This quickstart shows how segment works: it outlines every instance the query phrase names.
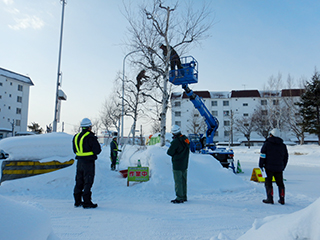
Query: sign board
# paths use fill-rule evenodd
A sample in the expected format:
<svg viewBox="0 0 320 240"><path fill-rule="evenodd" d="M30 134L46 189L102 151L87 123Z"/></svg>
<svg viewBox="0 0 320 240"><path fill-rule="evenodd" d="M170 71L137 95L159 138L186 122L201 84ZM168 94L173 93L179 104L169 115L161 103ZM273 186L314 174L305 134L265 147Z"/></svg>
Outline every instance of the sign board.
<svg viewBox="0 0 320 240"><path fill-rule="evenodd" d="M139 181L137 182L148 181L149 179L149 167L128 167L127 184L129 187L129 181Z"/></svg>

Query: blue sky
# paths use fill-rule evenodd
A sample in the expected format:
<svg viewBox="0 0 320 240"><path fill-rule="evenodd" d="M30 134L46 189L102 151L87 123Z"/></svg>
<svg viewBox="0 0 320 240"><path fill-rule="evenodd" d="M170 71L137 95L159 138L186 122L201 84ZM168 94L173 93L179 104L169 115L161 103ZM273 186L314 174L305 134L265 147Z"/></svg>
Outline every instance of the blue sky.
<svg viewBox="0 0 320 240"><path fill-rule="evenodd" d="M270 77L281 73L284 83L289 73L296 80L303 78L310 79L316 66L319 68L320 56L320 2L312 0L280 0L211 0L211 5L214 15L214 25L210 32L211 37L202 42L201 46L192 49L187 54L195 57L199 63L199 83L190 87L195 90L224 91L247 89L262 89ZM68 0L65 10L65 15L61 70L63 75L62 88L68 97L67 101L62 103L61 121L65 122L65 130L71 133L74 125L78 124L83 117L97 118L104 102L113 90L113 83L118 71L122 71L122 62L127 50L123 43L126 38L128 24L121 12L123 8L122 1L114 0L94 0L90 1L76 0ZM61 14L61 5L59 0L0 0L0 66L22 74L28 74L36 85L31 87L29 107L29 123L38 122L43 128L53 121L58 60ZM184 6L184 1L180 0L180 9ZM57 130L61 130L60 123ZM137 74L128 72L133 76Z"/></svg>

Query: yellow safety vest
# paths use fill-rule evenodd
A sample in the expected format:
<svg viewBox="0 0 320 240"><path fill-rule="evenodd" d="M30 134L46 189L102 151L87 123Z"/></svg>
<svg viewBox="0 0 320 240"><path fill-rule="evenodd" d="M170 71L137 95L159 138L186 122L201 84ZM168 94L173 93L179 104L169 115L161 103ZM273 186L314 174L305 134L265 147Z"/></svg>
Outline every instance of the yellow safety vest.
<svg viewBox="0 0 320 240"><path fill-rule="evenodd" d="M86 136L90 134L90 132L86 132L80 139L79 144L78 146L78 138L81 133L78 133L75 138L74 143L75 141L75 146L77 151L76 154L78 156L90 156L95 154L92 151L88 152L83 152L83 141Z"/></svg>

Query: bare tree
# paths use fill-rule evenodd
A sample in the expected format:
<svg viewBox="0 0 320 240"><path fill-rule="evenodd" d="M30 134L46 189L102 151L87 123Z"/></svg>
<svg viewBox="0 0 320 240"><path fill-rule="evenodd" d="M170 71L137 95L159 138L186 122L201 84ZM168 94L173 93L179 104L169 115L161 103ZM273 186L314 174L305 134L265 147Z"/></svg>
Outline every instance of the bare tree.
<svg viewBox="0 0 320 240"><path fill-rule="evenodd" d="M253 120L254 127L254 131L256 131L258 135L262 136L263 137L266 139L268 138L269 134L273 127L269 124L268 110L265 109L260 106L258 106L252 116Z"/></svg>
<svg viewBox="0 0 320 240"><path fill-rule="evenodd" d="M140 7L140 18L138 19L133 16L129 6L125 6L126 16L130 25L129 33L131 34L131 38L129 46L133 49L139 50L135 63L139 64L143 68L152 70L153 74L150 76L153 81L154 86L162 93L161 99L155 99L152 94L145 92L144 95L149 97L157 102L162 104L161 117L161 145L165 145L166 121L166 116L168 108L168 103L171 87L168 88L170 53L170 45L175 48L179 47L181 51L185 50L187 45L191 43L196 43L206 37L206 33L212 25L212 21L210 21L210 8L205 5L199 9L199 4L191 4L187 7L185 12L178 10L178 3L172 5L174 7L164 6L164 2L160 0L153 0L152 3L148 2L147 5ZM167 47L168 54L164 58L159 52L159 43L164 43Z"/></svg>
<svg viewBox="0 0 320 240"><path fill-rule="evenodd" d="M100 119L102 126L106 129L104 130L110 131L112 128L119 132L119 124L121 116L121 110L120 99L116 97L117 96L113 94L109 99L104 102L102 109L100 113Z"/></svg>
<svg viewBox="0 0 320 240"><path fill-rule="evenodd" d="M267 111L267 114L263 116L267 122L267 124L269 124L271 129L274 128L282 129L283 127L282 122L284 116L283 111L284 110L280 103L281 96L282 82L282 75L279 73L277 77L271 76L268 81L267 85L264 87L265 89L262 93L262 99L261 106L263 112Z"/></svg>
<svg viewBox="0 0 320 240"><path fill-rule="evenodd" d="M125 115L131 117L133 120L132 131L133 139L135 139L135 135L136 125L138 119L138 115L140 114L144 114L144 110L141 106L147 102L147 98L145 94L143 93L148 92L149 92L153 89L153 85L151 81L149 81L149 76L145 75L146 73L145 69L144 69L140 71L135 80L129 79L123 79L125 88L124 89L125 94L124 95L124 99L123 99L126 107L126 111ZM121 91L117 91L119 98L121 97L122 93L119 92ZM134 143L136 141L133 141L133 145Z"/></svg>
<svg viewBox="0 0 320 240"><path fill-rule="evenodd" d="M235 129L236 130L244 135L244 136L247 140L248 144L248 148L250 148L250 138L251 134L254 130L254 125L255 127L254 120L254 115L250 115L252 116L243 116L240 118L236 118L235 121L234 125Z"/></svg>
<svg viewBox="0 0 320 240"><path fill-rule="evenodd" d="M289 74L287 81L287 83L288 89L286 89L282 90L282 98L284 106L286 119L285 118L284 124L287 128L288 130L293 132L299 141L300 145L304 144L305 132L306 128L302 125L296 123L302 123L303 121L303 115L301 115L299 111L300 109L297 103L300 99L300 97L304 91L303 87L299 89L294 89L293 86L293 80ZM302 79L301 82L303 81Z"/></svg>
<svg viewBox="0 0 320 240"><path fill-rule="evenodd" d="M98 119L93 119L92 122L92 132L96 134L94 135L98 135L99 133L100 128L101 130L101 121Z"/></svg>
<svg viewBox="0 0 320 240"><path fill-rule="evenodd" d="M189 123L187 127L187 128L191 133L195 134L204 133L206 132L206 128L207 126L204 120L199 114L198 110L194 108L191 112L190 115Z"/></svg>

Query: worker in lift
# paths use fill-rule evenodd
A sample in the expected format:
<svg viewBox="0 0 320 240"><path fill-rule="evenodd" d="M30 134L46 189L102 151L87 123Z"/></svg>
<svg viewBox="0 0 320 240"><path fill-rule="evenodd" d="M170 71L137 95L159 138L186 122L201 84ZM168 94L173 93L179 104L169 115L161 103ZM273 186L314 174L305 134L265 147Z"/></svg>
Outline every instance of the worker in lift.
<svg viewBox="0 0 320 240"><path fill-rule="evenodd" d="M175 70L175 66L179 67L177 68L179 69L183 69L183 67L181 63L180 58L176 51L172 48L174 47L169 46L170 54L170 64L171 70ZM159 46L162 50L165 57L167 56L167 50L168 52L167 46L166 46L161 43L160 42Z"/></svg>

